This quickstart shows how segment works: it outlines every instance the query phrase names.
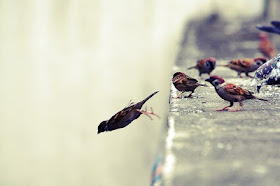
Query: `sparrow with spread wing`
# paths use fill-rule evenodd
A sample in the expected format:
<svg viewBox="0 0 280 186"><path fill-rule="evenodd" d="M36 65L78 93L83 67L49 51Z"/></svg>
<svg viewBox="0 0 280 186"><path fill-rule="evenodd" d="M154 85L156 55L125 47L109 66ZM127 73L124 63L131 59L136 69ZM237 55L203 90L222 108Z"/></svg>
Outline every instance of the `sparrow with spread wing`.
<svg viewBox="0 0 280 186"><path fill-rule="evenodd" d="M265 33L260 33L259 36L260 41L259 42L259 46L258 48L261 53L265 56L270 59L273 57L275 57L277 53L276 54L276 49L272 42L271 41Z"/></svg>
<svg viewBox="0 0 280 186"><path fill-rule="evenodd" d="M159 117L158 115L154 113L152 108L151 107L151 112L149 112L146 110L141 110L141 109L145 102L155 95L155 94L159 92L157 91L155 92L143 100L135 104L131 103L126 107L125 108L114 115L108 120L101 122L98 127L98 134L102 132L115 130L118 129L125 127L130 124L133 120L137 119L141 114L145 114L146 115L151 119L152 119L150 115L155 115L153 116Z"/></svg>
<svg viewBox="0 0 280 186"><path fill-rule="evenodd" d="M273 26L264 26L258 25L257 28L262 31L269 32L273 33L280 34L280 21L271 21L271 25Z"/></svg>

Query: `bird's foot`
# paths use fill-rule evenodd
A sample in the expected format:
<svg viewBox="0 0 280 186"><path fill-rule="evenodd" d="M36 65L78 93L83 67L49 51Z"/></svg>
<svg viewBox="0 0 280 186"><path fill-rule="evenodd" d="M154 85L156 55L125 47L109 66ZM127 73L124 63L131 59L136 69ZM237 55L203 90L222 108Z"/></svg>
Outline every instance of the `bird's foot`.
<svg viewBox="0 0 280 186"><path fill-rule="evenodd" d="M215 110L218 111L229 111L229 106L228 106L226 107L225 107L221 109Z"/></svg>
<svg viewBox="0 0 280 186"><path fill-rule="evenodd" d="M137 110L148 117L152 120L154 119L151 117L151 115L155 116L160 119L160 116L158 114L154 113L152 106L151 108L150 106L151 112L147 111L147 107L145 107L145 110Z"/></svg>
<svg viewBox="0 0 280 186"><path fill-rule="evenodd" d="M221 109L215 110L218 111L228 111L230 109L226 108Z"/></svg>

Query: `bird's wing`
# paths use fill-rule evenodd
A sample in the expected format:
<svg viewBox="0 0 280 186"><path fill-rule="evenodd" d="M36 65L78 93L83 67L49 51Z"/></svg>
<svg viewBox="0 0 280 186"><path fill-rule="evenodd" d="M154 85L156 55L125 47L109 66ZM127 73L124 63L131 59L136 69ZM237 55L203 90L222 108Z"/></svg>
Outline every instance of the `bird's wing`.
<svg viewBox="0 0 280 186"><path fill-rule="evenodd" d="M193 78L186 75L186 79L182 80L185 81L198 82L197 80Z"/></svg>
<svg viewBox="0 0 280 186"><path fill-rule="evenodd" d="M244 67L250 67L251 65L251 60L249 59L244 59L239 61L241 62L239 64Z"/></svg>
<svg viewBox="0 0 280 186"><path fill-rule="evenodd" d="M239 60L233 60L228 63L231 65L238 66L239 64Z"/></svg>
<svg viewBox="0 0 280 186"><path fill-rule="evenodd" d="M228 84L226 85L225 86L225 92L226 90L229 94L236 95L241 95L245 96L248 95L248 96L252 94L249 92L249 91L238 86L233 84Z"/></svg>
<svg viewBox="0 0 280 186"><path fill-rule="evenodd" d="M203 60L198 60L197 65L197 67L201 69L202 68L203 68L205 63L205 59L201 59Z"/></svg>
<svg viewBox="0 0 280 186"><path fill-rule="evenodd" d="M134 105L132 105L127 107L126 107L122 110L117 113L110 118L108 123L110 124L111 123L117 123L123 119L129 112L133 110Z"/></svg>
<svg viewBox="0 0 280 186"><path fill-rule="evenodd" d="M280 21L271 21L271 25L272 25L277 28L280 28Z"/></svg>

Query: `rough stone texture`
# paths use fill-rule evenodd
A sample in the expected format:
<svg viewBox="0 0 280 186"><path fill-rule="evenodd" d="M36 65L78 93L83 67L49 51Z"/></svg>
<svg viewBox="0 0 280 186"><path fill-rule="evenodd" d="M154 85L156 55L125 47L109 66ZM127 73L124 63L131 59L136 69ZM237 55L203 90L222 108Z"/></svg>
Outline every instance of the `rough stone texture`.
<svg viewBox="0 0 280 186"><path fill-rule="evenodd" d="M254 57L261 56L257 49L258 45L258 30L254 28L258 21L238 22L227 22L220 19L218 15L213 15L203 20L195 20L188 26L182 41L181 51L179 52L174 71L180 71L184 72L190 76L198 79L201 83L205 83L209 87L198 87L193 95L193 98L176 99L171 97L179 93L171 84L170 110L169 121L174 119L174 135L172 138L172 145L165 155L174 157L174 163L169 171L164 173L164 185L174 185L178 186L189 185L217 186L234 185L250 185L254 186L273 185L280 185L280 94L279 87L273 86L266 86L261 89L261 93L257 96L269 99L269 101L265 102L258 100L250 100L244 101L244 105L241 111L237 112L217 112L216 109L220 109L230 104L221 99L216 93L212 85L203 80L209 76L203 74L203 79L199 78L197 70L187 70L187 67L193 66L197 59L205 57L217 57L217 64L224 64L230 59L244 57ZM212 74L220 75L228 82L234 83L254 92L256 88L251 86L252 79L248 78L239 78L236 72L224 67L216 67ZM279 45L279 39L273 36ZM183 95L187 96L188 92Z"/></svg>

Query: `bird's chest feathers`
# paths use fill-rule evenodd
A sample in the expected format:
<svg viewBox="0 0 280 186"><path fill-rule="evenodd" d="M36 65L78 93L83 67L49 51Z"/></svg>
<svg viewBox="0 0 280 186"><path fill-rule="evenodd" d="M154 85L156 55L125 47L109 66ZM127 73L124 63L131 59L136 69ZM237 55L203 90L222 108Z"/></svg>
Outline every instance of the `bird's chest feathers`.
<svg viewBox="0 0 280 186"><path fill-rule="evenodd" d="M225 82L220 84L216 86L215 87L215 88L218 93L218 90L222 90L223 88L226 84Z"/></svg>
<svg viewBox="0 0 280 186"><path fill-rule="evenodd" d="M227 83L224 83L217 85L215 88L216 91L220 97L224 98L225 92L224 87L226 84Z"/></svg>

